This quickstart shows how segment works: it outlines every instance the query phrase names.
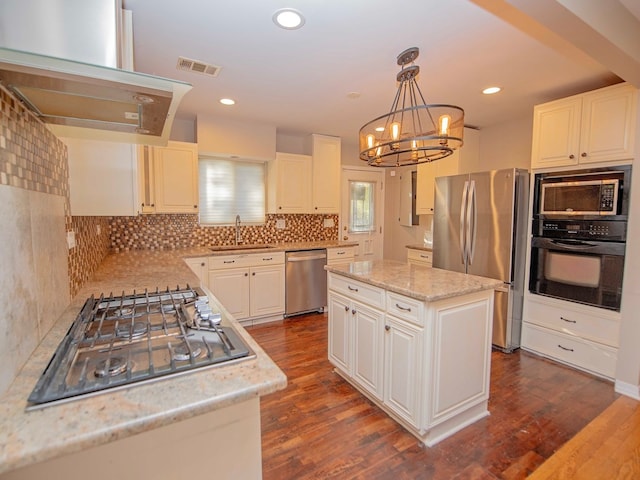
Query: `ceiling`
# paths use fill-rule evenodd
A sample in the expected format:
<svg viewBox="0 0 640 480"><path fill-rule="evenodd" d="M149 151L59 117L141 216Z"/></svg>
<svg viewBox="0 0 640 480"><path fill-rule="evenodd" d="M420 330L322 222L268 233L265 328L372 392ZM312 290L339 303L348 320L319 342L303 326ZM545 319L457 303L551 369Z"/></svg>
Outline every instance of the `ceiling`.
<svg viewBox="0 0 640 480"><path fill-rule="evenodd" d="M278 133L295 135L313 133L341 136L346 143L356 143L359 127L389 110L396 91L397 55L406 48L417 46L421 51L416 63L422 69L417 81L428 103L451 103L465 108L465 125L481 128L530 115L535 104L626 80L640 86L640 78L633 77L640 68L640 41L640 8L638 0L445 0L236 0L232 1L172 0L123 0L123 7L133 12L135 70L193 83L194 88L183 99L176 118L195 121L197 114L209 114L221 118L275 125ZM278 29L271 19L275 11L286 6L302 11L307 23L299 30ZM222 67L217 77L176 69L179 56ZM595 7L606 4L607 12L575 12L588 3ZM481 95L482 88L495 85L504 88L498 95ZM609 12L614 12L615 32L606 32ZM224 97L234 98L237 104L225 107L217 101ZM607 38L628 31L630 36L618 39Z"/></svg>

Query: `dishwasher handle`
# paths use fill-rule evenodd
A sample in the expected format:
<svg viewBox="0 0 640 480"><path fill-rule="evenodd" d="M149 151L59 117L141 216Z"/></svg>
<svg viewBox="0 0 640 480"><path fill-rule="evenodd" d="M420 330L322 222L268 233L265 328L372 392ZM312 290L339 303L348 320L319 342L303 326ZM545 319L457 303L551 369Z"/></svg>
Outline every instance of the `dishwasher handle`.
<svg viewBox="0 0 640 480"><path fill-rule="evenodd" d="M316 255L312 256L291 256L287 257L287 262L300 262L314 260L320 260L318 259L326 260L326 255Z"/></svg>

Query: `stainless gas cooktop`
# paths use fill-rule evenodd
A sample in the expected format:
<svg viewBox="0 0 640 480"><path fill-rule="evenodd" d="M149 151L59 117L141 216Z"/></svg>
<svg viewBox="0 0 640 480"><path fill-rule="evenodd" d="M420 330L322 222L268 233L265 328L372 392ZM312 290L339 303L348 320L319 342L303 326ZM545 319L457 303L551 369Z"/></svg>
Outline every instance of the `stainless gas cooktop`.
<svg viewBox="0 0 640 480"><path fill-rule="evenodd" d="M221 315L210 307L207 296L199 289L187 287L182 289L148 292L88 299L30 395L27 410L103 392L108 389L128 387L132 384L154 380L203 368L254 357L253 353L230 325L221 325Z"/></svg>

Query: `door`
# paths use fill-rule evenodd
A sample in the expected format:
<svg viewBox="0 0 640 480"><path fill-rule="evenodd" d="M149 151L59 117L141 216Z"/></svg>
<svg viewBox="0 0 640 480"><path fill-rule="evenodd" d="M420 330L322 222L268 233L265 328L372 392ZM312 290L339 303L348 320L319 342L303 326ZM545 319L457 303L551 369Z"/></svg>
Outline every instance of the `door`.
<svg viewBox="0 0 640 480"><path fill-rule="evenodd" d="M382 399L383 381L383 331L384 313L371 309L360 303L353 302L351 312L353 316L354 326L353 378L365 389L378 399Z"/></svg>
<svg viewBox="0 0 640 480"><path fill-rule="evenodd" d="M250 315L254 317L272 314L279 314L285 311L285 274L283 265L270 265L270 266L251 267L250 284Z"/></svg>
<svg viewBox="0 0 640 480"><path fill-rule="evenodd" d="M250 289L249 268L235 268L233 269L210 270L208 276L210 289L226 310L238 320L250 317L250 310L249 295Z"/></svg>
<svg viewBox="0 0 640 480"><path fill-rule="evenodd" d="M466 273L465 245L464 241L466 233L464 226L466 219L466 211L463 207L466 203L468 192L468 182L469 176L468 174L437 178L435 190L435 206L433 232L433 266L437 268Z"/></svg>
<svg viewBox="0 0 640 480"><path fill-rule="evenodd" d="M373 171L347 167L343 169L342 180L342 200L340 222L340 240L359 242L357 246L354 261L382 259L383 255L383 236L384 210L383 206L384 184L384 170Z"/></svg>
<svg viewBox="0 0 640 480"><path fill-rule="evenodd" d="M471 245L469 251L471 255L468 261L467 273L501 280L505 282L511 282L512 257L514 233L515 173L514 169L507 169L488 172L470 174L470 192L474 205L471 215L470 235Z"/></svg>

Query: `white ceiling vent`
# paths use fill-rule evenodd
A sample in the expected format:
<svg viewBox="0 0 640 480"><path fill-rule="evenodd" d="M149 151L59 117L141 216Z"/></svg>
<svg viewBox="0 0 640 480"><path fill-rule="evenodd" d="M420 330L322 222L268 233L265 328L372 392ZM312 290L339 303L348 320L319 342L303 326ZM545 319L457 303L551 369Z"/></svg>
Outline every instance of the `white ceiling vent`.
<svg viewBox="0 0 640 480"><path fill-rule="evenodd" d="M203 74L208 75L213 77L217 77L222 67L182 57L178 57L177 69L180 70L192 71L194 72Z"/></svg>

